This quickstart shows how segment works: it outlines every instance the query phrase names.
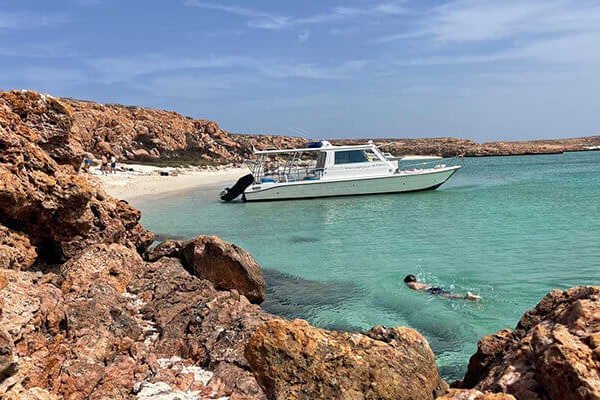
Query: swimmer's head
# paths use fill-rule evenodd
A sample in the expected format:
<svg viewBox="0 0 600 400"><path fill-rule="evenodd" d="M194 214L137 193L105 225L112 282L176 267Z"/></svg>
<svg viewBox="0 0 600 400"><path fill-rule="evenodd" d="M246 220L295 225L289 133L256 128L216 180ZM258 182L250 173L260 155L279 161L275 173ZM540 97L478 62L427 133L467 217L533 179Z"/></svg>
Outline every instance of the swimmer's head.
<svg viewBox="0 0 600 400"><path fill-rule="evenodd" d="M404 282L407 283L412 282L416 282L416 277L413 275L408 275L404 278Z"/></svg>

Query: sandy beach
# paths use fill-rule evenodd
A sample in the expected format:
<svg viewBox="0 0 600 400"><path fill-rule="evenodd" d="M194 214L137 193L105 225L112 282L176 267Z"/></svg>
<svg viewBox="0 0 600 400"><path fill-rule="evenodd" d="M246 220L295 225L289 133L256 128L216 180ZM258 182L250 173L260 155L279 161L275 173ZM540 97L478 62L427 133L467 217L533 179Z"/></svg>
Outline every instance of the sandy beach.
<svg viewBox="0 0 600 400"><path fill-rule="evenodd" d="M180 168L163 168L154 166L134 164L122 164L115 173L102 174L99 167L93 167L89 172L100 179L103 187L108 194L116 198L131 201L142 201L147 198L163 197L177 192L190 190L197 187L222 184L224 187L235 182L238 178L248 173L248 169L244 167L234 167L230 166L202 168L198 167Z"/></svg>

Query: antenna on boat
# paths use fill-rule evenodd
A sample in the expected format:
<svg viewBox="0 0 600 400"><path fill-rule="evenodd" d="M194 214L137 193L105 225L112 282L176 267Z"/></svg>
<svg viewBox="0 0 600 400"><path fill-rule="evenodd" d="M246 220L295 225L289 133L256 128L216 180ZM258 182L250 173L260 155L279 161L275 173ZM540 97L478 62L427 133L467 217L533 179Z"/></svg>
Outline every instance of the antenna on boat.
<svg viewBox="0 0 600 400"><path fill-rule="evenodd" d="M312 139L310 133L302 129L298 128L288 128L308 140Z"/></svg>

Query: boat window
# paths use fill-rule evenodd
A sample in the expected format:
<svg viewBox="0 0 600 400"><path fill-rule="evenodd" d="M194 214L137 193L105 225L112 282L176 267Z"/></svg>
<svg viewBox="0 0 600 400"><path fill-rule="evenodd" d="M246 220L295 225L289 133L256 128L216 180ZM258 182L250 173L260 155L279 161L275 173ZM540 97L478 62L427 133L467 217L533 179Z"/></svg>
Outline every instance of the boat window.
<svg viewBox="0 0 600 400"><path fill-rule="evenodd" d="M364 151L360 150L353 150L349 151L339 151L335 153L335 164L341 164L354 163L367 162L368 160L367 156L365 155Z"/></svg>

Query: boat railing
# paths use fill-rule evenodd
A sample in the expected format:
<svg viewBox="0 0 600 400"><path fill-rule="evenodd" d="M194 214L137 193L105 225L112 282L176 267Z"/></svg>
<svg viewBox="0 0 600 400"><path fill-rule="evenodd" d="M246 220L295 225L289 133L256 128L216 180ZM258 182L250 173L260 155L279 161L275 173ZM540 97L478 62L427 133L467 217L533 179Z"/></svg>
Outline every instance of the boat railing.
<svg viewBox="0 0 600 400"><path fill-rule="evenodd" d="M319 180L323 175L323 169L319 169L309 165L290 165L289 163L277 164L266 163L252 160L247 160L246 162L254 178L254 183L273 183L290 182L312 180Z"/></svg>
<svg viewBox="0 0 600 400"><path fill-rule="evenodd" d="M406 171L408 172L422 170L437 169L458 166L462 166L463 162L462 157L454 157L450 158L402 158L398 159L398 171Z"/></svg>

